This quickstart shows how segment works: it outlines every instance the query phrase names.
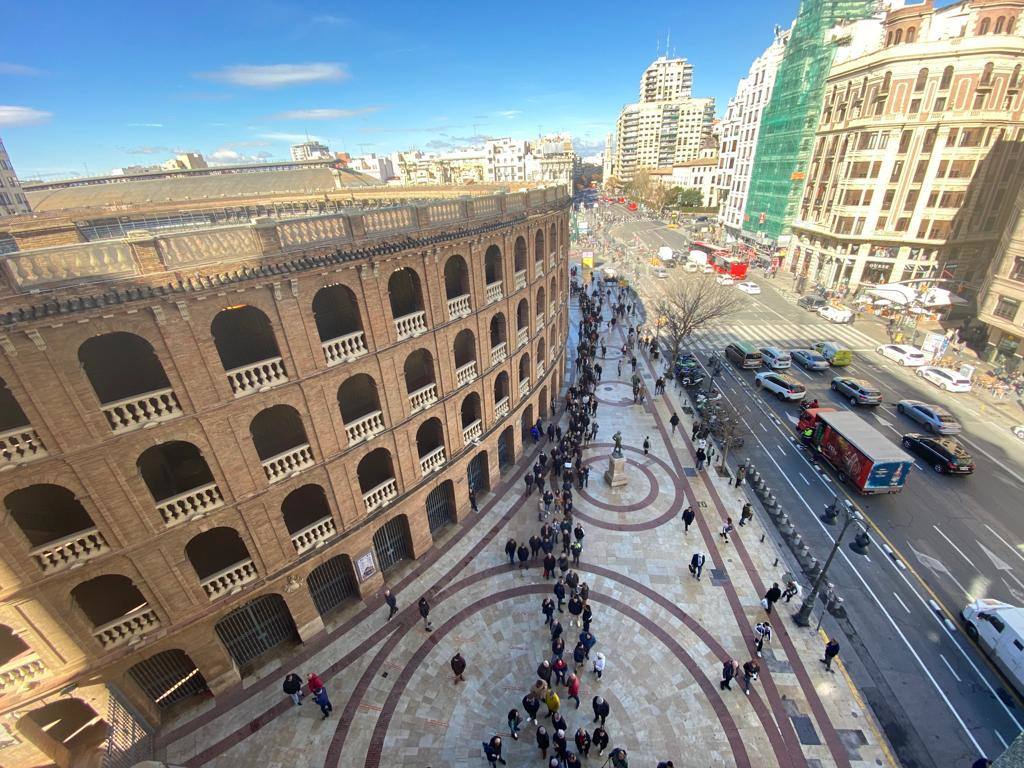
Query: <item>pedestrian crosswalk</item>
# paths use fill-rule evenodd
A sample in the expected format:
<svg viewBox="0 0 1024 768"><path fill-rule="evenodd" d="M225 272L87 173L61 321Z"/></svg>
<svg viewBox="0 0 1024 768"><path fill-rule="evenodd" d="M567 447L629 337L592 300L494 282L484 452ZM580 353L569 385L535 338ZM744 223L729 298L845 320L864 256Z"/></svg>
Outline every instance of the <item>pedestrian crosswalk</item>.
<svg viewBox="0 0 1024 768"><path fill-rule="evenodd" d="M841 325L824 322L813 323L783 323L726 325L703 329L695 333L686 346L698 350L722 350L728 344L735 341L745 341L758 346L777 346L784 349L807 347L817 341L836 341L855 352L872 351L879 345L878 341L848 325Z"/></svg>

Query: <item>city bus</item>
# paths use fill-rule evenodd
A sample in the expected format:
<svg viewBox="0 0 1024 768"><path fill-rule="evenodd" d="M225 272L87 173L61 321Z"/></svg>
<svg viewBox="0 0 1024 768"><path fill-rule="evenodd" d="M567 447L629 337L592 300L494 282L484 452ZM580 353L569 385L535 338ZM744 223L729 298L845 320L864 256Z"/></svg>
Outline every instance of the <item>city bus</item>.
<svg viewBox="0 0 1024 768"><path fill-rule="evenodd" d="M691 243L691 251L699 251L705 253L708 257L708 263L716 273L729 275L739 281L746 279L748 265L746 260L733 255L731 251L721 246L713 245L699 241Z"/></svg>

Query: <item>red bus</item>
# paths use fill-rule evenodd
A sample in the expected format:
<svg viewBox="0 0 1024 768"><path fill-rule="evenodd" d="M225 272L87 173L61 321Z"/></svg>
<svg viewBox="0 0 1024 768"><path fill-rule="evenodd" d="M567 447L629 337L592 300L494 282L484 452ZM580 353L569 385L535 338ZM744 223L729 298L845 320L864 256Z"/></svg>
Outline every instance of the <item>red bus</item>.
<svg viewBox="0 0 1024 768"><path fill-rule="evenodd" d="M744 280L747 274L748 264L745 258L734 256L731 251L720 246L712 245L699 241L695 241L690 245L691 250L703 251L708 257L708 263L717 273L730 275L736 280Z"/></svg>

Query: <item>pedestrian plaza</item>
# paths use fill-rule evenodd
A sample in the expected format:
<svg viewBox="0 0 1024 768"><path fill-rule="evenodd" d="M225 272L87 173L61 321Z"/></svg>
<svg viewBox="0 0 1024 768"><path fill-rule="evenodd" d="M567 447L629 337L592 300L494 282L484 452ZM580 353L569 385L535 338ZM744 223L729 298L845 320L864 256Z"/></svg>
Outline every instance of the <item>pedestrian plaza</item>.
<svg viewBox="0 0 1024 768"><path fill-rule="evenodd" d="M762 671L746 697L739 679L727 690L720 689L723 661L734 657L741 665L754 656L753 626L766 618L760 597L789 570L756 502L754 520L724 541L718 533L727 516L737 520L748 489L732 487L713 470L696 471L691 426L675 386L639 405L633 402L628 361L615 375L624 335L621 326L609 333L602 380L597 385L599 434L584 451L583 462L592 469L587 487L573 491L574 517L586 530L578 573L590 589L596 651L607 657L601 680L586 665L581 673L580 709L557 684L569 743L579 726L594 731L592 699L601 695L609 704L609 748L624 747L634 768L672 759L675 766L861 766L894 765L874 720L847 676L841 651L831 673L820 663L826 636L791 622L800 600L779 603L770 617L775 634L759 660ZM452 527L426 556L388 573L385 581L397 596L399 612L390 622L383 598L351 607L317 637L245 678L239 689L184 714L162 734L163 759L170 765L224 767L251 766L400 767L486 766L481 744L500 734L508 766L546 765L535 743L535 725L524 722L517 742L510 737L505 716L514 706L526 718L520 701L535 682L538 663L551 656L550 637L540 606L555 582L543 579L542 553L524 568L510 565L503 548L510 537L524 543L540 529L538 493L525 496L524 476L548 441L524 445L524 458L505 473L494 491L479 498L480 511ZM303 678L313 671L323 679L335 709L326 720L308 695L300 708L282 694L281 680L293 670ZM616 432L622 431L627 485L612 488L603 478ZM638 370L652 394L663 366L637 348ZM569 626L569 613L556 614L564 626L568 665L579 629ZM455 683L448 662L457 651L466 659L465 682ZM686 568L694 551L707 555L702 580L694 579ZM416 605L421 595L428 598L433 631L427 632ZM685 535L680 515L688 504L698 512L696 522ZM570 349L575 350L579 303L573 296ZM584 765L602 766L607 757L592 750ZM669 420L675 411L682 421L673 435ZM652 447L646 457L641 446L648 436ZM564 422L564 391L557 410Z"/></svg>

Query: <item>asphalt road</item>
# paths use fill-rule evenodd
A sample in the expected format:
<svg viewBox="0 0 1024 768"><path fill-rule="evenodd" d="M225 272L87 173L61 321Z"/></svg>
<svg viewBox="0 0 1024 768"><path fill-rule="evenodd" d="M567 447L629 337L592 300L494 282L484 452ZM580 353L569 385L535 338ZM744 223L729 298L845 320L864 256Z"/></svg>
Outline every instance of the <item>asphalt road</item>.
<svg viewBox="0 0 1024 768"><path fill-rule="evenodd" d="M818 519L822 510L837 494L851 499L871 522L873 545L865 557L843 546L828 575L845 601L847 619L825 619L824 628L844 634L842 656L905 766L969 766L981 753L993 758L1023 729L1024 706L954 621L960 608L971 599L988 596L1024 606L1024 523L1019 514L1024 483L1024 445L1009 432L1009 419L972 395L944 393L872 351L884 338L880 327L862 320L854 328L833 326L799 308L762 276L752 276L762 287L761 295L745 296L746 308L693 340L696 351L719 351L731 335L787 347L838 337L855 350L854 362L842 372L868 379L882 390L886 402L878 409L856 408L859 414L897 444L903 433L923 431L915 422L896 413L895 402L906 397L944 405L965 426L961 439L975 457L977 468L972 477L939 475L918 460L902 494L864 497L839 484L830 470L815 466L794 442L797 407L763 395L753 387L753 374L727 364L719 385L746 425L746 445L732 456L755 463L817 558L824 561L839 529ZM670 270L668 279L651 276L645 263L661 244L685 251L687 233L628 216L626 221L597 229L630 248L631 256L614 259L631 275L636 271L641 294L653 297L673 282L691 277L680 269ZM829 389L834 371L811 373L795 368L792 372L824 406L852 409Z"/></svg>

